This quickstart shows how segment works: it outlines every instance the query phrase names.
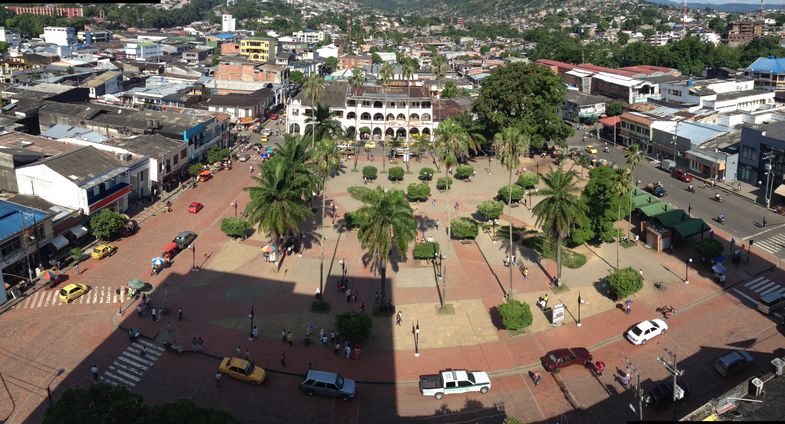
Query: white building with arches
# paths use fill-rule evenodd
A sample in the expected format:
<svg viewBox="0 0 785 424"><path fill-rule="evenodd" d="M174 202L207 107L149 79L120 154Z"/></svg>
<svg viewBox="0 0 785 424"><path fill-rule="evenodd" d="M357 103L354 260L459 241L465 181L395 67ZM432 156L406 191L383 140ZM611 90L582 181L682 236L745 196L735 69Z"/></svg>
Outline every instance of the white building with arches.
<svg viewBox="0 0 785 424"><path fill-rule="evenodd" d="M360 139L361 135L369 135L377 139L403 138L408 139L421 136L430 139L434 130L438 125L433 118L433 99L430 92L426 87L413 85L407 86L408 81L392 81L390 86L365 85L352 89L346 81L334 81L329 82L319 103L329 107L334 116L341 124L344 131L353 131L356 139ZM312 112L310 101L301 93L288 103L286 109L286 126L288 133L304 135L310 124L309 120Z"/></svg>

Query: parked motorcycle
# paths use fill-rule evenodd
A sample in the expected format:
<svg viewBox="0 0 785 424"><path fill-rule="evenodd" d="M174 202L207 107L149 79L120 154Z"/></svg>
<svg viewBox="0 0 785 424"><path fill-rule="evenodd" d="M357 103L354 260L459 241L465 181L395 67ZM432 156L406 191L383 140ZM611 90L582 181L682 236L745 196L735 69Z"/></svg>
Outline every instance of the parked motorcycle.
<svg viewBox="0 0 785 424"><path fill-rule="evenodd" d="M669 318L677 313L677 311L674 307L670 306L662 306L656 309L656 311L660 313L664 316L665 319L669 319Z"/></svg>

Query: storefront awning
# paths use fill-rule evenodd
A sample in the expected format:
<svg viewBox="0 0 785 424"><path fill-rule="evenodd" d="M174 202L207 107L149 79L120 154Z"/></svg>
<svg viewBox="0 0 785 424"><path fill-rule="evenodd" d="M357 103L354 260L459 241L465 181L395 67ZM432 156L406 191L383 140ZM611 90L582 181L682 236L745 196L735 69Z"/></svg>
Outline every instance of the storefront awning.
<svg viewBox="0 0 785 424"><path fill-rule="evenodd" d="M781 196L785 196L785 184L780 184L774 191L774 193L779 195Z"/></svg>
<svg viewBox="0 0 785 424"><path fill-rule="evenodd" d="M70 231L76 238L80 238L86 235L88 232L87 228L81 225L77 225L69 229L69 233Z"/></svg>
<svg viewBox="0 0 785 424"><path fill-rule="evenodd" d="M69 244L69 241L62 235L58 235L51 240L49 244L51 244L55 249L57 251L61 250Z"/></svg>

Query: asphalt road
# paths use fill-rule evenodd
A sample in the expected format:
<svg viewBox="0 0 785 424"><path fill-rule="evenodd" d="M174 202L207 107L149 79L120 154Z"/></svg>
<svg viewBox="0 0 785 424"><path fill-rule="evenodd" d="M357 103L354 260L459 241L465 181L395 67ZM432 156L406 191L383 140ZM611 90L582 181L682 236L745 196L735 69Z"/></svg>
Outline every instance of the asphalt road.
<svg viewBox="0 0 785 424"><path fill-rule="evenodd" d="M677 207L687 211L692 205L692 216L701 218L713 227L720 228L734 236L737 241L753 239L764 241L782 234L785 239L785 217L766 210L762 205L753 203L748 199L716 189L704 188L702 182L695 180L693 184L695 193L687 191L688 184L674 178L658 167L657 163L645 158L640 166L635 169L634 178L641 181L641 186L645 186L646 182L661 181L667 193L664 199ZM625 164L625 149L609 144L609 152L603 152L603 143L594 138L587 137L585 144L581 142L580 131L576 136L568 140L568 145L585 146L592 144L598 148L597 158L610 160L620 165ZM772 248L767 251L781 257L785 257L785 250ZM720 212L725 215L725 224L721 224L715 219ZM722 199L721 203L713 199L716 192L721 192ZM765 215L767 223L763 229L761 223Z"/></svg>

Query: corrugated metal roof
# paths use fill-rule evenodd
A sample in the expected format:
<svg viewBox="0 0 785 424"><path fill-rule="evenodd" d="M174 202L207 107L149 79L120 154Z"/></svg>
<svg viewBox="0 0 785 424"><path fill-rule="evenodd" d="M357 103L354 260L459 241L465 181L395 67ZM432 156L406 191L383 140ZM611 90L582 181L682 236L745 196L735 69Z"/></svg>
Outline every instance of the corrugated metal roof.
<svg viewBox="0 0 785 424"><path fill-rule="evenodd" d="M761 57L756 60L749 66L745 69L755 72L771 72L779 74L781 73L785 73L785 58L768 58Z"/></svg>
<svg viewBox="0 0 785 424"><path fill-rule="evenodd" d="M50 215L48 213L4 200L0 200L0 240L4 240L23 231L23 229L33 227L36 223L40 223Z"/></svg>
<svg viewBox="0 0 785 424"><path fill-rule="evenodd" d="M79 139L96 143L102 143L109 139L109 138L86 128L69 126L65 124L56 124L56 125L41 133L42 136L54 139L72 138Z"/></svg>

